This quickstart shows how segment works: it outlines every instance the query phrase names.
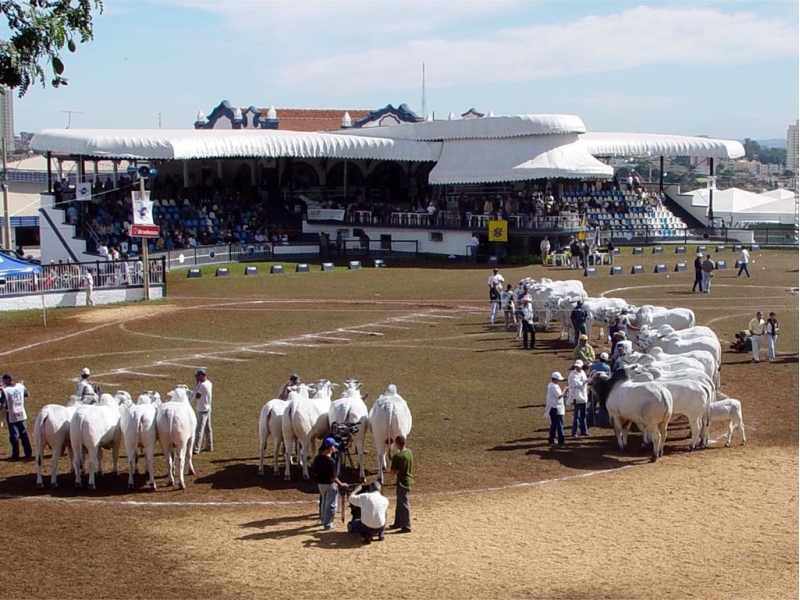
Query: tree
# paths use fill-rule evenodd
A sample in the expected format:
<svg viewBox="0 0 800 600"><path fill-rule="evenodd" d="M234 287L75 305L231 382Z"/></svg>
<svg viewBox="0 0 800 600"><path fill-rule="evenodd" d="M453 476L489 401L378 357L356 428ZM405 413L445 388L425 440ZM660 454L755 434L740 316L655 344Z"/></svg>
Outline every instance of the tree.
<svg viewBox="0 0 800 600"><path fill-rule="evenodd" d="M54 87L68 84L68 80L63 76L64 68L61 53L65 47L71 52L76 52L76 43L85 43L93 39L92 10L102 13L103 0L30 0L24 1L0 0L0 11L6 17L9 38L0 40L0 84L17 90L21 98L33 83L40 82L46 88L48 81ZM44 69L49 65L52 75Z"/></svg>
<svg viewBox="0 0 800 600"><path fill-rule="evenodd" d="M755 141L749 138L745 138L743 144L745 151L745 158L748 160L755 160L759 153L760 149L760 145Z"/></svg>

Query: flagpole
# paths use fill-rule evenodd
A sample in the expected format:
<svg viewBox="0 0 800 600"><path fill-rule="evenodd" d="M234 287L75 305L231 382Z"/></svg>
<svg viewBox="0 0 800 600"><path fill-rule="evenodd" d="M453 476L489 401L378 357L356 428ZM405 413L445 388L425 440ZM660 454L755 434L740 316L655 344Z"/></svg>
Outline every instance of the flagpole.
<svg viewBox="0 0 800 600"><path fill-rule="evenodd" d="M143 278L144 300L146 301L150 299L149 286L149 257L148 238L141 237L143 264ZM145 186L144 177L140 175L139 179L140 187L140 201L144 202L145 196Z"/></svg>

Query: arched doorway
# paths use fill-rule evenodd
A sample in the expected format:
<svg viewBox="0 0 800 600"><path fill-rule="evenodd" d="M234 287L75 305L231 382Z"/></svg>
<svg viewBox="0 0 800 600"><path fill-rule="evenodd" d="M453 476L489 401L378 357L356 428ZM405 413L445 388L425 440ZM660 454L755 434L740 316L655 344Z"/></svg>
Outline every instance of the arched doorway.
<svg viewBox="0 0 800 600"><path fill-rule="evenodd" d="M292 180L294 184L294 188L297 190L309 189L319 187L319 177L317 172L309 163L297 161L292 161Z"/></svg>
<svg viewBox="0 0 800 600"><path fill-rule="evenodd" d="M385 202L408 202L409 200L406 190L406 176L402 167L397 162L386 161L378 164L372 172L368 175L366 180L367 196L370 200L377 200Z"/></svg>

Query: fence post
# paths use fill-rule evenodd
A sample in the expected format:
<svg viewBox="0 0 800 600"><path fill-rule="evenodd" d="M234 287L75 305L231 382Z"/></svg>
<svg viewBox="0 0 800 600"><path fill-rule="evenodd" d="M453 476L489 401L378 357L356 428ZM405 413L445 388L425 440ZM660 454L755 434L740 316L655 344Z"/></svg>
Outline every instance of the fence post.
<svg viewBox="0 0 800 600"><path fill-rule="evenodd" d="M161 259L162 263L162 268L161 273L163 289L162 298L166 298L167 294L167 283L166 272L165 257L162 255Z"/></svg>

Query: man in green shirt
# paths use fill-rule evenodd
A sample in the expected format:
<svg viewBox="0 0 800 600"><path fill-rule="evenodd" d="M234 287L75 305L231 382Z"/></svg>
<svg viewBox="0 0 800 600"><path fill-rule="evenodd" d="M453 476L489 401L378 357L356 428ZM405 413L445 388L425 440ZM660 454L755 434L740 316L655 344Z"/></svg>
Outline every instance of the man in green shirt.
<svg viewBox="0 0 800 600"><path fill-rule="evenodd" d="M588 336L582 333L579 337L579 341L578 346L575 347L573 354L573 360L581 360L586 364L590 364L595 361L595 353L588 341Z"/></svg>
<svg viewBox="0 0 800 600"><path fill-rule="evenodd" d="M391 472L396 475L396 488L397 498L394 522L388 529L400 529L400 533L411 533L411 518L409 498L410 492L414 484L414 480L412 472L413 462L413 455L410 449L406 449L405 445L406 441L405 436L400 435L396 437L395 441L398 451L392 458L391 465Z"/></svg>

